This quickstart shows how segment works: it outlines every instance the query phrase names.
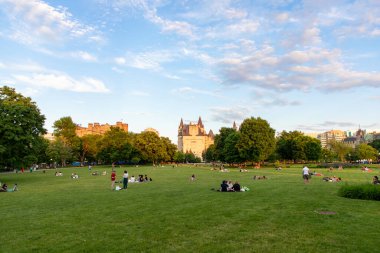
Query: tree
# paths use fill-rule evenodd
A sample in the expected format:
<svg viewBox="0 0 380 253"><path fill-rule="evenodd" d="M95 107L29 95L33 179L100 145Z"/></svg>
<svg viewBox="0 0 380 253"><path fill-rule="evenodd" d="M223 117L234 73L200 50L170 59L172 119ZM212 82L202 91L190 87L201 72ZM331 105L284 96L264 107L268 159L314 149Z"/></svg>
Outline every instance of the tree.
<svg viewBox="0 0 380 253"><path fill-rule="evenodd" d="M206 149L202 155L203 155L203 159L207 162L212 162L217 160L216 156L215 145L213 144L211 145Z"/></svg>
<svg viewBox="0 0 380 253"><path fill-rule="evenodd" d="M235 131L236 132L231 132L227 137L224 142L223 155L226 163L239 163L243 161L241 156L237 147L237 143L239 142L240 138L240 133Z"/></svg>
<svg viewBox="0 0 380 253"><path fill-rule="evenodd" d="M111 163L119 161L125 161L131 159L133 151L133 147L131 142L130 137L125 131L117 127L111 127L109 131L106 132L101 140L99 141L100 145L99 151L96 157L106 163Z"/></svg>
<svg viewBox="0 0 380 253"><path fill-rule="evenodd" d="M360 160L364 159L369 160L376 160L376 159L378 155L378 151L370 145L363 143L356 146L355 151L355 152Z"/></svg>
<svg viewBox="0 0 380 253"><path fill-rule="evenodd" d="M305 154L308 161L318 161L321 157L322 153L322 149L320 140L311 137L305 136L307 141L306 141L304 149Z"/></svg>
<svg viewBox="0 0 380 253"><path fill-rule="evenodd" d="M97 155L99 151L99 146L102 139L102 135L86 135L84 136L79 138L80 140L80 146L79 151L80 157L80 161L82 165L86 158L87 160L88 161L95 161Z"/></svg>
<svg viewBox="0 0 380 253"><path fill-rule="evenodd" d="M185 162L185 154L181 151L176 151L176 152L173 158L176 163L181 163Z"/></svg>
<svg viewBox="0 0 380 253"><path fill-rule="evenodd" d="M377 150L379 153L380 151L380 139L376 139L378 140L375 140L368 144Z"/></svg>
<svg viewBox="0 0 380 253"><path fill-rule="evenodd" d="M331 141L329 144L331 148L331 151L335 153L336 157L341 161L345 161L345 159L348 154L353 152L353 150L351 147L344 143L343 142Z"/></svg>
<svg viewBox="0 0 380 253"><path fill-rule="evenodd" d="M236 146L242 159L246 161L262 162L274 151L275 147L275 130L271 128L268 122L264 120L259 117L257 118L252 117L244 120L239 129L240 133L240 138Z"/></svg>
<svg viewBox="0 0 380 253"><path fill-rule="evenodd" d="M230 128L222 127L219 132L220 133L216 135L214 139L216 161L217 160L224 162L225 162L224 150L225 142L226 138L232 133L236 132L236 130L232 128Z"/></svg>
<svg viewBox="0 0 380 253"><path fill-rule="evenodd" d="M73 158L81 159L80 155L81 143L80 139L76 134L76 129L77 125L75 124L70 116L65 116L67 117L63 117L58 120L54 122L53 126L54 130L54 134L56 137L60 137L63 142L68 146L70 147L72 154Z"/></svg>
<svg viewBox="0 0 380 253"><path fill-rule="evenodd" d="M165 157L163 161L167 162L170 161L174 161L174 156L177 150L177 146L172 143L169 138L165 137L161 137L160 139L163 145L166 152L166 153Z"/></svg>
<svg viewBox="0 0 380 253"><path fill-rule="evenodd" d="M152 132L142 132L136 136L134 144L135 148L137 149L141 156L141 160L148 162L152 162L155 164L158 162L164 161L167 156L167 154L165 146L162 142L160 138L156 133Z"/></svg>
<svg viewBox="0 0 380 253"><path fill-rule="evenodd" d="M14 168L22 166L28 166L33 161L38 161L35 146L40 143L40 136L47 132L43 127L45 120L45 116L41 114L41 113L35 102L32 101L30 97L25 97L21 94L16 92L15 89L5 86L0 87L0 166Z"/></svg>
<svg viewBox="0 0 380 253"><path fill-rule="evenodd" d="M67 143L65 143L62 137L57 137L54 141L50 142L46 152L49 157L55 162L60 162L63 168L66 164L67 160L72 158L72 151L70 147Z"/></svg>

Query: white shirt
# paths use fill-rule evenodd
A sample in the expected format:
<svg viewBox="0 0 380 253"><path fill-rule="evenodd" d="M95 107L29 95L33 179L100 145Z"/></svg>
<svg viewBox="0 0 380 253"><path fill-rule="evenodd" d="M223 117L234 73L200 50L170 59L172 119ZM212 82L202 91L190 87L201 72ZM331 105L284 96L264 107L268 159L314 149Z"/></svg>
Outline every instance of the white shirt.
<svg viewBox="0 0 380 253"><path fill-rule="evenodd" d="M128 173L124 173L123 176L123 178L128 178Z"/></svg>
<svg viewBox="0 0 380 253"><path fill-rule="evenodd" d="M305 166L302 171L303 171L303 175L309 175L309 168L306 166Z"/></svg>

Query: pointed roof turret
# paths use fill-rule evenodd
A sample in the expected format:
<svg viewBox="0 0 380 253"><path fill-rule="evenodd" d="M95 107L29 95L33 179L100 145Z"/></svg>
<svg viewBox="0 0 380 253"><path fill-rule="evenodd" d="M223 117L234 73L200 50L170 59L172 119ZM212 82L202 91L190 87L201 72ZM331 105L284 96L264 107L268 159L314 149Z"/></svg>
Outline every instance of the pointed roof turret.
<svg viewBox="0 0 380 253"><path fill-rule="evenodd" d="M235 120L233 123L233 129L237 130L237 126Z"/></svg>
<svg viewBox="0 0 380 253"><path fill-rule="evenodd" d="M214 138L214 134L212 130L210 129L209 133L208 134L209 137Z"/></svg>
<svg viewBox="0 0 380 253"><path fill-rule="evenodd" d="M183 120L182 117L180 123L179 128L182 128L183 126Z"/></svg>
<svg viewBox="0 0 380 253"><path fill-rule="evenodd" d="M200 116L199 115L198 124L197 122L198 126L199 126L203 128L204 127Z"/></svg>

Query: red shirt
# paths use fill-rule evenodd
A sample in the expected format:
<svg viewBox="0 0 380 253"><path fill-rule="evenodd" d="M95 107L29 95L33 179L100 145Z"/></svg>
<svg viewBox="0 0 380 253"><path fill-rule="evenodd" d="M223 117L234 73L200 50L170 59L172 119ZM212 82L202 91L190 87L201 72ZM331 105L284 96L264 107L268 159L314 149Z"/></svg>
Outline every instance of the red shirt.
<svg viewBox="0 0 380 253"><path fill-rule="evenodd" d="M117 173L113 172L111 174L111 181L115 181L116 179L116 174Z"/></svg>

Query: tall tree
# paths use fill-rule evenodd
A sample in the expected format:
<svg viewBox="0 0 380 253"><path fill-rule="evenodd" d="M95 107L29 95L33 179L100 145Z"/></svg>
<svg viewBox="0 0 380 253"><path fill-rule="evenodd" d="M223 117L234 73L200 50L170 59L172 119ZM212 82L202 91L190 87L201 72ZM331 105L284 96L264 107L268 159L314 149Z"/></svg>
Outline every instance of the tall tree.
<svg viewBox="0 0 380 253"><path fill-rule="evenodd" d="M222 127L219 132L220 133L216 135L214 139L215 151L216 159L220 161L225 162L224 150L225 142L226 138L232 133L236 132L236 130L232 128L230 128Z"/></svg>
<svg viewBox="0 0 380 253"><path fill-rule="evenodd" d="M345 161L346 158L349 153L353 153L353 148L342 142L334 141L332 141L329 143L331 151L335 153L336 157L341 161Z"/></svg>
<svg viewBox="0 0 380 253"><path fill-rule="evenodd" d="M375 140L368 144L371 146L376 149L377 149L378 152L380 152L380 139L376 139L378 140Z"/></svg>
<svg viewBox="0 0 380 253"><path fill-rule="evenodd" d="M119 161L126 161L130 159L133 151L133 147L129 139L129 135L123 130L117 127L111 127L109 131L107 131L100 142L100 146L99 151L97 156L101 160L106 163L111 163Z"/></svg>
<svg viewBox="0 0 380 253"><path fill-rule="evenodd" d="M360 160L364 159L371 160L376 160L376 159L378 155L378 151L370 145L363 143L356 146L355 151L355 152Z"/></svg>
<svg viewBox="0 0 380 253"><path fill-rule="evenodd" d="M54 141L50 142L46 152L49 157L55 162L61 163L62 167L66 166L66 162L67 160L72 158L72 154L70 146L66 143L65 142L62 137L57 137Z"/></svg>
<svg viewBox="0 0 380 253"><path fill-rule="evenodd" d="M268 122L264 119L252 117L248 119L245 119L241 125L239 130L240 134L240 138L236 146L238 148L241 158L247 161L262 162L274 151L275 147L275 130L271 128Z"/></svg>
<svg viewBox="0 0 380 253"><path fill-rule="evenodd" d="M63 142L68 146L69 146L72 153L72 157L75 159L80 159L80 153L81 143L80 139L76 134L76 129L77 125L75 124L70 116L65 116L67 117L63 117L58 120L54 122L53 126L54 130L54 134L56 137L60 137Z"/></svg>
<svg viewBox="0 0 380 253"><path fill-rule="evenodd" d="M89 161L95 161L99 150L100 141L102 140L102 136L100 135L86 135L82 137L80 137L80 150L79 148L80 154L80 162L83 163L86 159Z"/></svg>
<svg viewBox="0 0 380 253"><path fill-rule="evenodd" d="M240 133L235 131L230 133L225 140L224 148L223 151L223 155L226 163L238 163L242 162L242 158L237 147L237 143L239 142L240 138Z"/></svg>
<svg viewBox="0 0 380 253"><path fill-rule="evenodd" d="M204 161L208 162L212 162L217 160L215 148L215 145L213 144L211 145L206 149L202 155L202 156L204 160Z"/></svg>
<svg viewBox="0 0 380 253"><path fill-rule="evenodd" d="M37 157L36 151L34 148L40 141L40 135L46 133L46 130L43 128L45 120L45 116L41 114L41 113L35 102L32 101L30 97L25 97L21 94L16 92L15 89L5 86L0 87L0 167L8 167L13 168L30 165L29 163L36 161Z"/></svg>
<svg viewBox="0 0 380 253"><path fill-rule="evenodd" d="M161 137L160 139L163 145L166 152L164 153L166 153L165 157L163 161L167 162L170 161L174 161L174 156L177 150L177 149L176 145L173 144L169 138L165 137Z"/></svg>
<svg viewBox="0 0 380 253"><path fill-rule="evenodd" d="M136 136L134 143L134 147L138 150L141 155L142 160L148 162L153 162L154 164L158 162L164 161L167 154L165 146L157 134L153 132L142 132Z"/></svg>

